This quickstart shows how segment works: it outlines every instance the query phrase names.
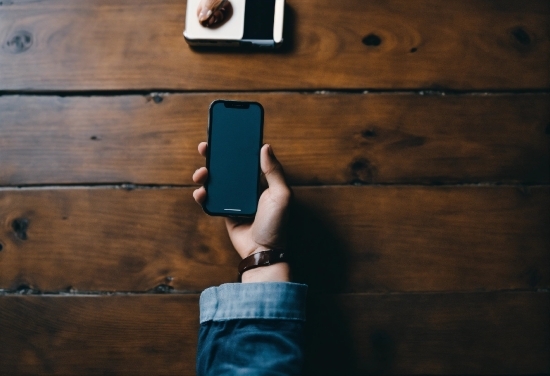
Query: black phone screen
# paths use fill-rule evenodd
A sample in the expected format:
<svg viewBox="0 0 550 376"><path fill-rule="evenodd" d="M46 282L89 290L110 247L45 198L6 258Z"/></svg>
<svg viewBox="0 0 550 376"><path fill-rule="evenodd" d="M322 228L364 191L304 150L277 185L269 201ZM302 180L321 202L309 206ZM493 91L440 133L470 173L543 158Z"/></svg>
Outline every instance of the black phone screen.
<svg viewBox="0 0 550 376"><path fill-rule="evenodd" d="M233 215L250 216L256 213L259 192L260 156L260 149L262 144L263 116L263 107L257 102L215 101L210 108L209 133L207 160L207 167L209 171L209 177L205 187L207 191L207 198L204 204L204 208L207 213L213 215Z"/></svg>
<svg viewBox="0 0 550 376"><path fill-rule="evenodd" d="M243 39L264 40L272 40L274 37L273 31L275 12L275 0L246 0L245 9L245 15Z"/></svg>

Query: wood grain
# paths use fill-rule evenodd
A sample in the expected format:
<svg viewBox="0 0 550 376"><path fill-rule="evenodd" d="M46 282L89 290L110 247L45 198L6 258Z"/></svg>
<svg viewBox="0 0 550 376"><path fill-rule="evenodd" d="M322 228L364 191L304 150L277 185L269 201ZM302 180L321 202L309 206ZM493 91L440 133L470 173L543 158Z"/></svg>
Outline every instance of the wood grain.
<svg viewBox="0 0 550 376"><path fill-rule="evenodd" d="M0 363L0 373L12 375L29 374L87 375L190 375L194 374L199 318L198 295L181 295L169 296L163 295L135 296L0 296L0 324L2 328L0 344L3 354Z"/></svg>
<svg viewBox="0 0 550 376"><path fill-rule="evenodd" d="M365 186L361 187L305 187L295 189L296 202L291 217L291 252L297 259L296 278L310 284L312 290L328 292L405 291L463 291L548 288L550 284L550 191L548 187L525 189L509 187L442 187ZM198 291L210 286L235 280L238 257L231 247L222 218L207 217L191 198L192 188L131 190L99 188L0 190L0 242L3 246L0 255L0 288L11 290L70 291L144 291L173 288L184 291Z"/></svg>
<svg viewBox="0 0 550 376"><path fill-rule="evenodd" d="M308 308L308 375L397 374L547 374L550 370L550 360L548 353L550 346L550 299L547 293L412 294L366 295L356 294L313 297Z"/></svg>
<svg viewBox="0 0 550 376"><path fill-rule="evenodd" d="M220 93L153 96L75 97L0 96L0 185L129 182L139 184L192 184L191 174L205 162L196 152L197 143L206 139L207 107L216 98L256 100L263 104L266 112L265 141L271 143L284 166L291 184L304 185L367 183L471 183L484 182L546 184L550 182L550 137L547 133L550 122L550 95L454 95L440 96L368 94L237 94Z"/></svg>
<svg viewBox="0 0 550 376"><path fill-rule="evenodd" d="M0 67L0 90L110 90L149 89L216 90L363 88L391 89L400 88L506 89L548 88L550 84L550 37L549 26L550 6L547 0L469 0L447 1L443 7L439 0L421 0L413 2L406 0L374 1L352 0L321 2L313 0L289 0L286 15L285 48L275 53L256 53L237 51L193 51L185 44L183 36L186 2L181 0L148 1L144 0L85 1L67 2L62 0L38 1L11 0L0 6Z"/></svg>
<svg viewBox="0 0 550 376"><path fill-rule="evenodd" d="M307 374L486 374L541 374L550 371L548 351L550 300L547 293L504 293L429 294L391 294L311 295L308 309ZM97 296L0 296L0 347L2 351L1 371L11 375L28 374L116 374L122 375L193 374L198 328L198 295L163 295Z"/></svg>

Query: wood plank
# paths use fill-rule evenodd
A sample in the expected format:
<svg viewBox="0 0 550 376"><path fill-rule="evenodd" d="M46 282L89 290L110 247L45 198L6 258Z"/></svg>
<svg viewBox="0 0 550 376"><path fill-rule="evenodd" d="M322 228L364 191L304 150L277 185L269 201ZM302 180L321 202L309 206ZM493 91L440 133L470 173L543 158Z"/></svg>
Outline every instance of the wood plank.
<svg viewBox="0 0 550 376"><path fill-rule="evenodd" d="M314 298L308 308L308 353L310 361L307 374L317 375L352 374L546 374L550 371L549 343L550 333L550 299L547 293L513 293L443 294L337 295L330 298Z"/></svg>
<svg viewBox="0 0 550 376"><path fill-rule="evenodd" d="M197 144L206 138L207 107L216 98L257 100L263 104L266 112L265 141L272 143L287 172L291 184L298 185L369 183L469 183L486 182L544 184L550 183L549 95L455 95L439 96L368 94L344 94L314 95L283 93L274 94L239 94L217 93L155 96L75 97L0 96L0 185L129 182L140 184L192 184L191 177L194 170L204 163L196 151Z"/></svg>
<svg viewBox="0 0 550 376"><path fill-rule="evenodd" d="M481 186L455 187L375 186L349 187L304 187L295 189L296 203L291 218L291 253L298 259L297 280L309 282L312 290L346 292L389 291L463 291L548 288L550 284L550 187L526 188ZM149 291L160 285L167 285L182 291L199 291L209 286L235 280L238 258L229 241L222 218L207 217L191 198L192 188L131 190L94 188L50 189L0 190L0 239L3 249L0 253L0 288L11 290L31 288L43 291Z"/></svg>
<svg viewBox="0 0 550 376"><path fill-rule="evenodd" d="M198 295L161 295L135 296L0 296L0 325L2 329L0 344L3 353L0 363L0 373L12 375L33 374L84 375L157 375L194 374L199 318Z"/></svg>
<svg viewBox="0 0 550 376"><path fill-rule="evenodd" d="M367 373L408 374L541 374L550 371L548 351L550 301L548 293L504 292L500 293L432 294L403 294L311 295L308 309L307 374L363 374ZM164 295L96 296L0 296L0 347L2 351L2 371L10 375L29 374L119 374L123 375L160 374L193 374L198 328L198 295Z"/></svg>
<svg viewBox="0 0 550 376"><path fill-rule="evenodd" d="M193 51L185 44L183 36L186 2L181 0L148 1L144 0L83 1L71 2L60 0L39 1L11 0L0 6L0 39L2 43L0 85L1 90L101 90L152 89L217 90L347 88L393 88L511 89L548 88L550 84L550 35L548 23L550 6L547 0L465 0L442 2L435 0L400 0L378 1L346 0L335 2L321 2L314 0L289 0L286 16L286 47L276 53L216 52Z"/></svg>

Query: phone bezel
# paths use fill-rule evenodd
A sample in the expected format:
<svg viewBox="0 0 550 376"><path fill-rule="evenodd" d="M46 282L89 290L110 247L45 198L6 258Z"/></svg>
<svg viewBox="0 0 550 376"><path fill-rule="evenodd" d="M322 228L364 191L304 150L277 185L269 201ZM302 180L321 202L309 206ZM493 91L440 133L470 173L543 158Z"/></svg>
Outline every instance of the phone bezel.
<svg viewBox="0 0 550 376"><path fill-rule="evenodd" d="M224 104L228 103L232 106L236 107L244 104L249 105L256 105L259 107L261 115L260 126L259 150L261 150L263 143L264 113L264 108L259 102L251 101L242 101L218 99L212 102L209 107L209 116L207 130L207 142L206 165L207 170L210 171L210 153L211 151L210 144L212 129L213 109L216 104L220 103ZM232 214L224 212L219 213L217 212L212 212L205 207L206 201L201 205L205 213L211 216L236 217L243 217L248 218L253 217L256 215L260 193L260 178L261 174L260 157L257 162L258 170L258 177L256 187L256 205L253 213L246 213ZM208 178L204 185L205 189L208 195Z"/></svg>

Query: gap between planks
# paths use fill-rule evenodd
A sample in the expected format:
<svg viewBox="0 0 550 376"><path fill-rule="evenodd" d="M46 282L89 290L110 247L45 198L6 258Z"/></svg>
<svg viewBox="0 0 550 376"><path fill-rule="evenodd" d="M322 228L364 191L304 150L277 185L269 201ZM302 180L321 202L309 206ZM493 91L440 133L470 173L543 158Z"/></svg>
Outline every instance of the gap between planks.
<svg viewBox="0 0 550 376"><path fill-rule="evenodd" d="M202 291L171 290L168 292L153 292L154 288L149 291L80 291L73 292L57 291L41 291L30 288L27 290L10 290L0 289L0 298L4 296L33 296L56 297L83 297L106 296L146 296L169 295L197 295L202 293ZM431 291L404 291L354 292L343 292L339 293L314 291L310 292L310 295L351 296L395 296L400 295L415 296L451 294L462 295L485 294L524 293L548 293L550 290L545 288L529 289L521 288L519 289L509 289L477 290L467 291L461 290ZM226 282L230 284L235 282Z"/></svg>
<svg viewBox="0 0 550 376"><path fill-rule="evenodd" d="M10 186L0 186L0 191L46 190L99 189L108 189L132 191L135 190L165 190L169 189L178 190L182 190L200 186L196 184L190 185L167 185L145 184L121 183L114 182L111 184L100 183L96 184L91 183L79 184L59 184L55 185L49 184L34 184ZM352 184L320 184L316 185L312 184L303 185L297 184L292 184L290 188L297 187L321 187L332 188L356 186L359 187L438 187L445 188L488 187L511 188L523 189L526 188L549 188L550 184L530 184L526 183L518 184L514 184L490 182L480 183L445 184L433 183L429 184L407 183L361 183L357 182Z"/></svg>
<svg viewBox="0 0 550 376"><path fill-rule="evenodd" d="M278 90L274 89L258 90L178 90L159 88L151 88L146 90L70 90L66 91L52 90L0 90L0 97L7 96L48 96L71 97L88 97L101 96L105 97L128 96L154 96L212 94L216 93L225 94L292 94L315 95L340 95L344 94L355 95L409 95L432 96L444 96L448 95L457 96L481 96L550 94L550 89L528 89L506 90L458 90L448 89L436 90L432 88L400 89L374 89L370 88L354 89L326 89L320 88L312 90L305 90L301 89L291 90Z"/></svg>

